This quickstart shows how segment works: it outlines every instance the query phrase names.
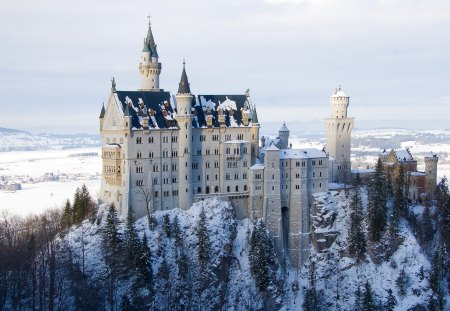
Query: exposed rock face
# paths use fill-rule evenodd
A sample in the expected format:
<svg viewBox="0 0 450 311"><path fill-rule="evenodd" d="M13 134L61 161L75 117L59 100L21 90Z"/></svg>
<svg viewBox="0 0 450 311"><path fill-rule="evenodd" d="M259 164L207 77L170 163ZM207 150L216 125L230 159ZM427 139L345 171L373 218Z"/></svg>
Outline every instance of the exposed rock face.
<svg viewBox="0 0 450 311"><path fill-rule="evenodd" d="M312 212L312 244L317 252L323 252L330 248L336 239L339 233L336 229L337 206L333 201L338 201L339 192L335 191L314 194L313 196L311 214Z"/></svg>

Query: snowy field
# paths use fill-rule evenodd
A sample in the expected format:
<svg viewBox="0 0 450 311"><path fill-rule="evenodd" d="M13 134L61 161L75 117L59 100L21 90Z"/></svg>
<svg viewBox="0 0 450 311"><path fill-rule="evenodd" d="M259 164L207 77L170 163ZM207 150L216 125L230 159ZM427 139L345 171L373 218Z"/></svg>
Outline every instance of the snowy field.
<svg viewBox="0 0 450 311"><path fill-rule="evenodd" d="M86 184L92 196L97 199L100 186L101 162L101 148L97 147L61 150L6 152L0 152L0 175L10 180L21 182L22 190L11 192L0 191L0 213L5 212L25 216L29 214L37 214L49 208L61 207L67 199L73 200L73 196L76 188Z"/></svg>

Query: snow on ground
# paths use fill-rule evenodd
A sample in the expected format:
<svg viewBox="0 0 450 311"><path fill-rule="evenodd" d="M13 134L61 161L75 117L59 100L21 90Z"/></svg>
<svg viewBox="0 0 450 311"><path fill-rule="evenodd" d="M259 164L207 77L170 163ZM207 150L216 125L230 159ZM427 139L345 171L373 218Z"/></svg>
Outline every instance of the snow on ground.
<svg viewBox="0 0 450 311"><path fill-rule="evenodd" d="M65 182L45 182L30 184L22 184L23 191L9 192L0 191L0 214L6 211L11 214L17 214L22 216L26 216L29 214L38 214L50 208L62 208L67 198L72 202L76 188L86 184L90 193L94 198L98 197L100 186L100 179L94 179L90 180L82 179Z"/></svg>
<svg viewBox="0 0 450 311"><path fill-rule="evenodd" d="M23 190L19 190L15 192L8 192L0 191L0 213L6 210L10 213L24 216L30 214L37 214L49 208L62 207L66 199L72 200L76 188L86 184L92 196L97 199L100 186L101 166L101 148L97 147L60 150L5 152L0 152L0 175L8 179L21 181ZM82 156L87 154L91 156Z"/></svg>

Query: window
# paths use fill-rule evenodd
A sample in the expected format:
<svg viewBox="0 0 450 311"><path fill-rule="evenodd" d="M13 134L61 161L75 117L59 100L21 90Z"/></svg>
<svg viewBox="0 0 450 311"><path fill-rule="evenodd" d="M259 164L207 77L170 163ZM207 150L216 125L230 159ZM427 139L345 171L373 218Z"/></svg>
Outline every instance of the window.
<svg viewBox="0 0 450 311"><path fill-rule="evenodd" d="M247 173L245 173L247 172L243 173L243 179L247 179Z"/></svg>
<svg viewBox="0 0 450 311"><path fill-rule="evenodd" d="M143 173L143 167L141 166L136 166L136 173Z"/></svg>
<svg viewBox="0 0 450 311"><path fill-rule="evenodd" d="M243 154L247 154L247 151L248 153L247 147L243 147Z"/></svg>
<svg viewBox="0 0 450 311"><path fill-rule="evenodd" d="M137 152L137 157L138 159L142 158L142 154L139 150L139 152Z"/></svg>
<svg viewBox="0 0 450 311"><path fill-rule="evenodd" d="M212 140L215 141L219 141L219 135L215 134L213 135L212 136Z"/></svg>
<svg viewBox="0 0 450 311"><path fill-rule="evenodd" d="M315 172L313 172L312 176L313 174L313 179L315 176Z"/></svg>
<svg viewBox="0 0 450 311"><path fill-rule="evenodd" d="M201 181L201 177L202 176L198 175L198 181Z"/></svg>
<svg viewBox="0 0 450 311"><path fill-rule="evenodd" d="M179 136L172 136L172 143L177 143L178 137Z"/></svg>
<svg viewBox="0 0 450 311"><path fill-rule="evenodd" d="M168 136L163 136L163 143L168 143L169 141Z"/></svg>
<svg viewBox="0 0 450 311"><path fill-rule="evenodd" d="M143 180L136 180L136 186L143 186Z"/></svg>
<svg viewBox="0 0 450 311"><path fill-rule="evenodd" d="M244 139L244 135L242 134L238 134L237 136L237 140L243 140Z"/></svg>
<svg viewBox="0 0 450 311"><path fill-rule="evenodd" d="M163 171L168 171L169 169L169 165L165 163L164 165L163 163Z"/></svg>
<svg viewBox="0 0 450 311"><path fill-rule="evenodd" d="M239 173L235 173L234 179L237 180L239 179Z"/></svg>
<svg viewBox="0 0 450 311"><path fill-rule="evenodd" d="M226 134L225 137L225 141L230 141L231 139L231 134Z"/></svg>
<svg viewBox="0 0 450 311"><path fill-rule="evenodd" d="M142 137L137 137L136 140L136 144L142 144Z"/></svg>
<svg viewBox="0 0 450 311"><path fill-rule="evenodd" d="M168 157L169 155L169 154L168 150L163 150L163 157Z"/></svg>
<svg viewBox="0 0 450 311"><path fill-rule="evenodd" d="M256 175L255 173L255 179L261 179L262 178L262 174L261 173L257 173Z"/></svg>
<svg viewBox="0 0 450 311"><path fill-rule="evenodd" d="M153 181L153 185L158 185L158 178L154 178Z"/></svg>
<svg viewBox="0 0 450 311"><path fill-rule="evenodd" d="M158 164L154 164L153 167L153 172L159 172L159 168Z"/></svg>
<svg viewBox="0 0 450 311"><path fill-rule="evenodd" d="M202 188L200 187L197 188L197 193L201 193L202 192Z"/></svg>
<svg viewBox="0 0 450 311"><path fill-rule="evenodd" d="M172 152L172 157L178 157L178 151L174 150Z"/></svg>
<svg viewBox="0 0 450 311"><path fill-rule="evenodd" d="M173 163L172 162L171 169L172 167L172 171L177 171L177 164Z"/></svg>
<svg viewBox="0 0 450 311"><path fill-rule="evenodd" d="M217 187L216 185L214 189L215 193L218 193L219 191L218 185Z"/></svg>
<svg viewBox="0 0 450 311"><path fill-rule="evenodd" d="M226 176L226 180L231 180L231 176L230 173L227 173Z"/></svg>
<svg viewBox="0 0 450 311"><path fill-rule="evenodd" d="M227 192L230 192L230 186L227 186Z"/></svg>
<svg viewBox="0 0 450 311"><path fill-rule="evenodd" d="M173 196L178 196L179 192L178 194L178 190L173 190L172 193Z"/></svg>
<svg viewBox="0 0 450 311"><path fill-rule="evenodd" d="M177 177L172 177L172 183L177 183Z"/></svg>
<svg viewBox="0 0 450 311"><path fill-rule="evenodd" d="M306 165L306 161L302 161L302 167L305 167Z"/></svg>
<svg viewBox="0 0 450 311"><path fill-rule="evenodd" d="M158 197L158 191L155 191L154 196L154 197Z"/></svg>
<svg viewBox="0 0 450 311"><path fill-rule="evenodd" d="M153 158L154 156L154 155L153 151L150 151L149 154L149 158Z"/></svg>
<svg viewBox="0 0 450 311"><path fill-rule="evenodd" d="M201 149L197 149L197 155L201 155L202 154Z"/></svg>
<svg viewBox="0 0 450 311"><path fill-rule="evenodd" d="M235 191L238 192L239 190L239 186L237 184L235 187Z"/></svg>
<svg viewBox="0 0 450 311"><path fill-rule="evenodd" d="M244 191L247 191L247 185L244 185Z"/></svg>
<svg viewBox="0 0 450 311"><path fill-rule="evenodd" d="M229 155L230 153L230 148L228 148L230 147L226 148L226 154Z"/></svg>
<svg viewBox="0 0 450 311"><path fill-rule="evenodd" d="M299 185L295 185L295 189L299 190L300 188L300 186Z"/></svg>
<svg viewBox="0 0 450 311"><path fill-rule="evenodd" d="M169 184L169 178L163 178L163 184Z"/></svg>
<svg viewBox="0 0 450 311"><path fill-rule="evenodd" d="M206 155L210 155L210 150L208 147L206 150Z"/></svg>
<svg viewBox="0 0 450 311"><path fill-rule="evenodd" d="M323 165L323 160L319 160L319 165Z"/></svg>
<svg viewBox="0 0 450 311"><path fill-rule="evenodd" d="M192 165L192 169L198 169L198 163L197 162L193 162Z"/></svg>
<svg viewBox="0 0 450 311"><path fill-rule="evenodd" d="M247 167L248 165L248 164L247 160L244 160L243 163L243 167Z"/></svg>
<svg viewBox="0 0 450 311"><path fill-rule="evenodd" d="M148 139L148 143L153 143L154 139L151 135Z"/></svg>
<svg viewBox="0 0 450 311"><path fill-rule="evenodd" d="M214 168L219 168L219 163L220 162L216 161L214 163Z"/></svg>
<svg viewBox="0 0 450 311"><path fill-rule="evenodd" d="M215 148L214 150L214 154L217 155L219 155L219 148Z"/></svg>
<svg viewBox="0 0 450 311"><path fill-rule="evenodd" d="M312 162L312 166L315 166L316 165L316 161L314 159Z"/></svg>
<svg viewBox="0 0 450 311"><path fill-rule="evenodd" d="M200 135L200 141L206 141L206 135Z"/></svg>
<svg viewBox="0 0 450 311"><path fill-rule="evenodd" d="M206 168L210 168L210 162L206 162L205 165Z"/></svg>

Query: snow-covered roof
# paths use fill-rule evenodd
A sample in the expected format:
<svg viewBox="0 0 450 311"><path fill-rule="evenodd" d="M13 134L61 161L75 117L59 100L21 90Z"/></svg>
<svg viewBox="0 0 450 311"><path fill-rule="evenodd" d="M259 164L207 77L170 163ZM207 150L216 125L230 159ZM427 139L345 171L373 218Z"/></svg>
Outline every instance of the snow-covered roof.
<svg viewBox="0 0 450 311"><path fill-rule="evenodd" d="M289 131L289 130L285 124L285 122L283 122L283 124L279 131L281 132L285 131L283 132Z"/></svg>
<svg viewBox="0 0 450 311"><path fill-rule="evenodd" d="M410 175L413 176L426 176L426 173L424 172L410 172Z"/></svg>
<svg viewBox="0 0 450 311"><path fill-rule="evenodd" d="M410 150L397 150L395 151L398 161L413 161L413 158L409 151Z"/></svg>
<svg viewBox="0 0 450 311"><path fill-rule="evenodd" d="M264 164L255 164L249 168L252 170L261 170L265 168Z"/></svg>
<svg viewBox="0 0 450 311"><path fill-rule="evenodd" d="M280 139L278 138L273 138L275 139L270 138L266 138L265 143L265 145L261 148L260 153L264 153L265 151L271 144L278 145L278 144L280 141Z"/></svg>
<svg viewBox="0 0 450 311"><path fill-rule="evenodd" d="M331 96L332 97L348 97L342 90L340 86L338 87L340 88L335 89L335 90Z"/></svg>
<svg viewBox="0 0 450 311"><path fill-rule="evenodd" d="M279 151L280 149L276 147L274 143L271 143L270 146L265 149L265 151Z"/></svg>
<svg viewBox="0 0 450 311"><path fill-rule="evenodd" d="M228 141L224 141L223 144L236 144L245 143L249 143L249 141L245 140L232 140Z"/></svg>
<svg viewBox="0 0 450 311"><path fill-rule="evenodd" d="M280 150L280 159L289 159L294 158L294 159L298 158L299 159L320 158L326 158L327 156L326 152L322 150L321 150L309 148L305 149L284 149Z"/></svg>

